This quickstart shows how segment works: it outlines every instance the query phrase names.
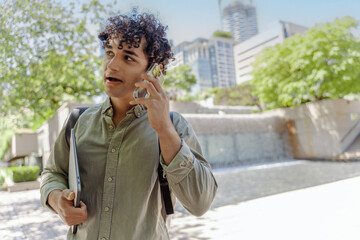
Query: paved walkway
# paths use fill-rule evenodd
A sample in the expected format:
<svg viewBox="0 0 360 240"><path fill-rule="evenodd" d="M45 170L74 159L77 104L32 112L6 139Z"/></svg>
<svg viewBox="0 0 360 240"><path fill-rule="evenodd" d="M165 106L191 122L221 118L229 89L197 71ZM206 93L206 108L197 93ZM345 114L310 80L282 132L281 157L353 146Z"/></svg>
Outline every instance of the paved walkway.
<svg viewBox="0 0 360 240"><path fill-rule="evenodd" d="M360 177L358 177L337 182L261 198L241 203L217 208L210 211L200 218L188 216L178 218L174 220L172 227L172 239L176 240L187 239L213 239L226 240L224 239L263 240L267 239L274 240L360 240Z"/></svg>
<svg viewBox="0 0 360 240"><path fill-rule="evenodd" d="M179 210L173 217L171 232L171 239L177 240L196 239L243 239L247 240L258 239L294 240L298 239L351 240L360 239L360 176L359 168L360 163L343 163L339 164L308 162L294 162L292 163L268 166L262 166L246 169L233 169L226 171L216 171L215 174L219 184L219 193L214 204L214 208L200 218L191 216ZM58 217L40 206L38 190L12 193L0 192L0 240L27 239L35 240L52 239L64 239L67 229ZM309 186L309 184L315 185L319 184L323 185L296 190L295 189ZM276 194L266 197L262 197L270 194ZM347 180L336 181L342 178ZM324 184L332 181L336 182Z"/></svg>

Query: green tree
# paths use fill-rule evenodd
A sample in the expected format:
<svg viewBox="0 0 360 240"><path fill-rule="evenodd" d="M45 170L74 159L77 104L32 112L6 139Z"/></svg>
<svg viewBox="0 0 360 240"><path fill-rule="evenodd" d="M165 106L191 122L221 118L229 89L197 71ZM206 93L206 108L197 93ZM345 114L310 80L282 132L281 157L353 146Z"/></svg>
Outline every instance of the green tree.
<svg viewBox="0 0 360 240"><path fill-rule="evenodd" d="M215 31L213 34L214 37L218 37L231 38L233 37L231 33L229 32L219 31Z"/></svg>
<svg viewBox="0 0 360 240"><path fill-rule="evenodd" d="M345 17L323 25L317 25L309 30L303 35L296 35L273 47L267 48L258 56L254 64L253 78L253 82L256 86L255 94L259 97L260 103L266 105L268 109L283 107L296 106L302 103L330 98L341 98L349 94L355 94L360 92L360 41L351 34L350 29L357 26L358 22L354 19L350 17Z"/></svg>
<svg viewBox="0 0 360 240"><path fill-rule="evenodd" d="M96 0L82 5L81 14L75 12L74 2L66 7L62 6L60 2L48 0L16 0L12 1L1 1L0 10L0 30L1 34L0 55L0 92L2 96L0 100L0 120L12 116L14 127L30 127L35 129L51 116L65 101L90 101L91 97L99 94L104 90L99 72L101 63L99 55L99 42L85 27L91 21L100 21L100 13L104 13L104 7Z"/></svg>
<svg viewBox="0 0 360 240"><path fill-rule="evenodd" d="M168 95L171 100L176 100L180 93L183 92L190 92L191 88L196 82L196 77L195 75L191 73L191 67L189 67L186 63L185 65L181 65L171 70L167 71L167 73L165 76L165 80L163 84L163 87L165 91Z"/></svg>
<svg viewBox="0 0 360 240"><path fill-rule="evenodd" d="M253 94L255 86L249 82L244 83L240 84L233 87L225 88L214 88L203 91L200 95L205 99L210 97L214 97L214 104L218 105L239 106L257 106L261 112L262 110L259 101L258 97Z"/></svg>

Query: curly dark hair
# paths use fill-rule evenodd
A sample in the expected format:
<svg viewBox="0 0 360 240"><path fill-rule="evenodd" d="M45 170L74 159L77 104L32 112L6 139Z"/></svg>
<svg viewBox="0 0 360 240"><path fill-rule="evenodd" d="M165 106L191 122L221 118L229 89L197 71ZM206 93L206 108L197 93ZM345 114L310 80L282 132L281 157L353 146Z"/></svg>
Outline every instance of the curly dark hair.
<svg viewBox="0 0 360 240"><path fill-rule="evenodd" d="M133 47L138 48L143 37L146 39L146 46L144 46L144 52L148 58L149 66L153 63L158 63L163 65L163 72L166 73L166 66L171 58L173 60L173 54L168 40L166 37L167 26L163 26L157 18L153 14L145 13L139 14L134 8L130 15L120 15L111 17L107 20L107 24L104 30L98 36L102 43L102 48L108 47L110 39L120 39L120 42L118 46L119 50L123 48L123 43L129 44L129 48Z"/></svg>

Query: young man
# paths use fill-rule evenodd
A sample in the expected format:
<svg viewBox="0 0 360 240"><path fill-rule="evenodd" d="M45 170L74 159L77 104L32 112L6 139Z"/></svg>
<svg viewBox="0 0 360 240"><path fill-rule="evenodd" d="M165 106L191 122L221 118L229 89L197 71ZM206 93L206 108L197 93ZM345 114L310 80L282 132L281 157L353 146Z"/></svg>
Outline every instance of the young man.
<svg viewBox="0 0 360 240"><path fill-rule="evenodd" d="M79 224L77 232L74 236L69 229L67 239L127 239L169 239L168 228L169 218L163 219L164 212L157 169L160 161L169 184L173 203L176 197L188 211L197 216L204 214L209 208L215 196L217 185L209 165L202 155L201 149L192 128L180 114L174 113L172 122L169 115L169 100L157 79L150 77L144 74L152 63L162 64L164 74L166 65L173 55L165 33L166 28L151 14L133 14L129 16L122 15L110 18L105 29L99 36L105 50L103 65L103 75L107 99L104 103L90 107L79 118L74 128L77 142L78 157L82 187L80 208L73 208L74 193L69 190L67 182L69 150L65 138L65 127L60 133L42 176L41 189L41 203L58 214L68 226ZM145 87L150 94L149 98L133 99L133 92L136 87ZM158 150L160 144L161 156Z"/></svg>

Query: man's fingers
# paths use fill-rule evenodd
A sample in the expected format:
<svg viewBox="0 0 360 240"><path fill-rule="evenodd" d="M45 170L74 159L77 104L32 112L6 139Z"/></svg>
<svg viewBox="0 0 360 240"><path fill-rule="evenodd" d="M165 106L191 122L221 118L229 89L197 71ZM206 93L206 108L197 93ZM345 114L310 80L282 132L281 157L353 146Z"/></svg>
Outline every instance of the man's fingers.
<svg viewBox="0 0 360 240"><path fill-rule="evenodd" d="M73 192L69 189L65 189L64 191L63 189L62 196L62 197L68 200L73 200L75 197L75 193Z"/></svg>
<svg viewBox="0 0 360 240"><path fill-rule="evenodd" d="M147 90L150 94L150 96L156 96L154 95L159 94L152 83L150 82L143 81L135 83L135 86L138 87L146 88Z"/></svg>
<svg viewBox="0 0 360 240"><path fill-rule="evenodd" d="M144 105L148 107L148 105L152 100L153 102L153 99L145 98L138 98L136 99L131 100L133 101L128 102L133 105L138 105L136 104Z"/></svg>
<svg viewBox="0 0 360 240"><path fill-rule="evenodd" d="M154 78L151 77L145 74L141 75L141 77L142 78L152 83L157 92L162 93L163 91L163 90L160 83L158 79Z"/></svg>
<svg viewBox="0 0 360 240"><path fill-rule="evenodd" d="M84 211L87 211L87 206L85 204L85 202L84 204L81 200L80 203L80 209Z"/></svg>
<svg viewBox="0 0 360 240"><path fill-rule="evenodd" d="M69 208L61 214L61 217L66 224L70 226L79 224L83 222L87 219L87 209L86 205L82 202L80 202L80 208L76 208L72 207Z"/></svg>

